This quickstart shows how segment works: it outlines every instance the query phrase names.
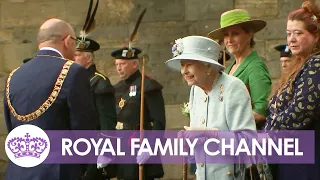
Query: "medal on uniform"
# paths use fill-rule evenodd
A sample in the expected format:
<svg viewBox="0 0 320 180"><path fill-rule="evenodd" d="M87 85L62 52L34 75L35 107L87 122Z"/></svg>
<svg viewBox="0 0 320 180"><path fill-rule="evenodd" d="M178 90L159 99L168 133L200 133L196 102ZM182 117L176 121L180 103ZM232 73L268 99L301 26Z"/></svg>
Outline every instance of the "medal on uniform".
<svg viewBox="0 0 320 180"><path fill-rule="evenodd" d="M136 85L131 85L133 86L130 86L129 96L132 97L132 96L136 96Z"/></svg>
<svg viewBox="0 0 320 180"><path fill-rule="evenodd" d="M118 105L120 109L121 108L122 109L125 104L125 101L122 97L121 100L120 100Z"/></svg>
<svg viewBox="0 0 320 180"><path fill-rule="evenodd" d="M135 84L133 87L133 91L132 95L135 96L136 96L137 88L137 86Z"/></svg>

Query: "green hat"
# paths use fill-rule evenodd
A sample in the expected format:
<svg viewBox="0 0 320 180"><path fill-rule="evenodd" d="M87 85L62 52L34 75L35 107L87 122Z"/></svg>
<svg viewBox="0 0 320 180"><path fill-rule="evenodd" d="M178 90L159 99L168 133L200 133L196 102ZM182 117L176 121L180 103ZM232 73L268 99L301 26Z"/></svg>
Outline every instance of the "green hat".
<svg viewBox="0 0 320 180"><path fill-rule="evenodd" d="M261 30L266 26L266 22L262 20L256 19L251 19L248 12L246 10L242 9L234 9L223 13L222 15L221 13L220 24L221 28L211 31L208 35L208 37L214 39L223 39L223 30L228 27L236 25L243 25L247 27L253 31L255 33Z"/></svg>

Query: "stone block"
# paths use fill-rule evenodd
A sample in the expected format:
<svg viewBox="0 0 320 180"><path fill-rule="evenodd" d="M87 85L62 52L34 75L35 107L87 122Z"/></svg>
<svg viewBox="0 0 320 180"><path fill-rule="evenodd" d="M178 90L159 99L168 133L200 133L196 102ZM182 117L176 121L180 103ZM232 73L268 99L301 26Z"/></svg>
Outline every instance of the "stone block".
<svg viewBox="0 0 320 180"><path fill-rule="evenodd" d="M189 100L189 96L190 88L187 84L182 82L182 80L181 75L177 77L175 76L171 76L169 72L165 77L168 79L163 83L162 84L164 88L163 89L163 95L165 100L165 104L169 105L173 104L177 104L177 103L181 104L184 102L190 101Z"/></svg>
<svg viewBox="0 0 320 180"><path fill-rule="evenodd" d="M13 28L10 30L12 39L11 43L18 43L16 44L22 43L26 44L28 43L32 43L36 48L38 43L37 40L38 27L33 26L29 27L27 26L23 28Z"/></svg>
<svg viewBox="0 0 320 180"><path fill-rule="evenodd" d="M10 72L14 69L22 65L23 63L22 61L26 58L35 56L34 55L36 51L37 53L37 47L30 43L26 43L28 44L9 44L3 45L3 48L2 48L4 56L3 55L4 71L6 72Z"/></svg>
<svg viewBox="0 0 320 180"><path fill-rule="evenodd" d="M272 61L265 61L265 62L270 74L270 76L272 79L276 79L280 77L281 73L280 64L279 60L274 60Z"/></svg>
<svg viewBox="0 0 320 180"><path fill-rule="evenodd" d="M0 58L1 56L0 65L0 71L2 74L5 70L4 63L4 54L5 54L3 50L4 49L3 45L0 45Z"/></svg>
<svg viewBox="0 0 320 180"><path fill-rule="evenodd" d="M185 0L185 20L188 21L206 20L210 19L219 20L221 15L223 12L234 8L234 1L232 0L217 1L207 0Z"/></svg>
<svg viewBox="0 0 320 180"><path fill-rule="evenodd" d="M80 25L81 27L83 26L85 22L90 1L89 1L70 0L66 1L65 2L65 6L66 12L65 10L66 20L69 24L73 26ZM98 7L97 13L95 17L98 17L98 14L100 14L102 9L101 7ZM92 12L95 5L95 0L93 5ZM97 23L99 23L99 19L96 18Z"/></svg>
<svg viewBox="0 0 320 180"><path fill-rule="evenodd" d="M288 14L292 11L296 9L301 7L302 3L302 1L300 0L279 0L279 17L282 18L287 18Z"/></svg>
<svg viewBox="0 0 320 180"><path fill-rule="evenodd" d="M144 44L161 44L165 43L174 42L174 40L188 35L188 25L186 22L182 22L170 21L171 22L166 22L146 23L142 23L140 27L139 34L139 43Z"/></svg>
<svg viewBox="0 0 320 180"><path fill-rule="evenodd" d="M166 125L166 129L173 130L182 130L184 126L189 126L190 123L188 118L183 115L180 108L181 104L174 104L172 105L166 105Z"/></svg>
<svg viewBox="0 0 320 180"><path fill-rule="evenodd" d="M198 20L200 21L196 21L190 22L189 27L189 35L197 35L206 36L213 30L220 28L220 21L218 20Z"/></svg>
<svg viewBox="0 0 320 180"><path fill-rule="evenodd" d="M4 119L3 104L3 95L4 93L2 92L0 96L1 100L0 101L1 104L0 105L1 110L0 113L0 136L3 135L7 135L7 128L6 123ZM1 83L3 83L4 85L5 80L1 79ZM0 160L2 155L1 153L2 153L0 149ZM2 90L5 88L1 89L1 91L4 91Z"/></svg>
<svg viewBox="0 0 320 180"><path fill-rule="evenodd" d="M97 26L94 31L89 35L98 42L100 43L101 48L116 48L121 47L122 44L128 44L129 35L131 32L129 34L128 25L126 24L121 24L117 25L113 25L105 26L106 25L101 26ZM77 33L81 32L80 31L80 28L77 28ZM138 40L141 38L140 35Z"/></svg>
<svg viewBox="0 0 320 180"><path fill-rule="evenodd" d="M256 33L255 37L262 40L273 40L286 38L286 24L287 22L285 18L278 19L274 19L268 18L269 19L265 19L267 23L267 25L264 29L257 33Z"/></svg>
<svg viewBox="0 0 320 180"><path fill-rule="evenodd" d="M282 44L286 44L286 39L282 39L284 40L274 40L266 41L266 60L269 61L278 61L280 66L280 52L274 49L275 46Z"/></svg>
<svg viewBox="0 0 320 180"><path fill-rule="evenodd" d="M2 28L6 28L26 26L35 26L39 27L44 21L50 18L55 18L66 19L65 13L66 11L64 1L60 0L56 1L42 1L36 0L38 1L31 1L20 3L15 3L3 1L1 5L1 22Z"/></svg>
<svg viewBox="0 0 320 180"><path fill-rule="evenodd" d="M276 16L278 13L278 0L262 0L258 1L254 0L236 0L235 3L235 8L238 8L247 10L252 18L261 17Z"/></svg>
<svg viewBox="0 0 320 180"><path fill-rule="evenodd" d="M154 1L146 0L133 0L134 6L129 17L129 21L133 23L137 21L138 17L144 8L148 8L143 19L143 22L147 22L166 21L180 21L184 20L185 14L185 1L181 0L163 0L159 1L153 0Z"/></svg>
<svg viewBox="0 0 320 180"><path fill-rule="evenodd" d="M12 32L9 31L11 30L4 29L0 31L0 42L1 44L5 44L9 43L13 41L13 37Z"/></svg>
<svg viewBox="0 0 320 180"><path fill-rule="evenodd" d="M262 58L265 58L266 55L265 50L265 42L263 41L255 41L256 43L253 49L257 51L258 55Z"/></svg>
<svg viewBox="0 0 320 180"><path fill-rule="evenodd" d="M0 162L3 161L8 161L8 158L5 152L5 145L6 135L1 135L0 138Z"/></svg>
<svg viewBox="0 0 320 180"><path fill-rule="evenodd" d="M96 16L98 26L105 25L120 24L124 24L129 22L129 19L132 14L130 14L134 11L136 11L134 5L133 0L116 0L118 1L112 0L104 0L99 2L99 9Z"/></svg>

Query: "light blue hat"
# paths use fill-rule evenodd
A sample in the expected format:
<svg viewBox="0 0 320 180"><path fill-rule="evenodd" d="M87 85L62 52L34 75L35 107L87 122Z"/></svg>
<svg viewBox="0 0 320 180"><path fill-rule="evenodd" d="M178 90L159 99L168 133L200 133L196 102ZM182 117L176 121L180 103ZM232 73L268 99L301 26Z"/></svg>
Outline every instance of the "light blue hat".
<svg viewBox="0 0 320 180"><path fill-rule="evenodd" d="M181 66L180 61L183 60L193 60L200 61L212 64L217 66L223 70L226 68L222 65L218 63L219 58L221 49L221 47L218 43L211 39L206 37L200 36L188 36L181 39L179 39L175 40L175 43L172 48L173 58L169 60L165 63L168 67L174 70L179 71L181 70Z"/></svg>

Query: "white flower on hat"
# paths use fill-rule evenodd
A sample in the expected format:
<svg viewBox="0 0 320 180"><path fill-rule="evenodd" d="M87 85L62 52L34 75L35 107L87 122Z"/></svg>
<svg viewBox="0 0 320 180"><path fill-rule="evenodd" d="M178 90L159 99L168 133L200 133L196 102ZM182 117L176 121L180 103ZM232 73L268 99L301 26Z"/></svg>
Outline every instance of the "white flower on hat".
<svg viewBox="0 0 320 180"><path fill-rule="evenodd" d="M183 46L183 42L181 38L180 38L176 40L175 39L175 43L172 48L173 57L175 57L182 54L184 48Z"/></svg>

